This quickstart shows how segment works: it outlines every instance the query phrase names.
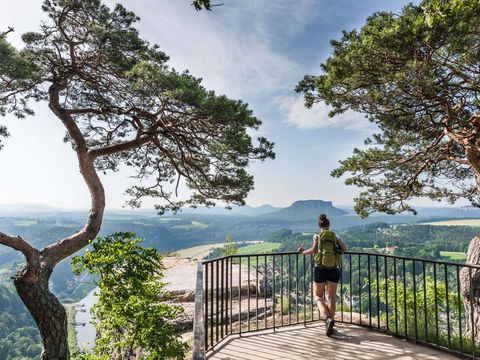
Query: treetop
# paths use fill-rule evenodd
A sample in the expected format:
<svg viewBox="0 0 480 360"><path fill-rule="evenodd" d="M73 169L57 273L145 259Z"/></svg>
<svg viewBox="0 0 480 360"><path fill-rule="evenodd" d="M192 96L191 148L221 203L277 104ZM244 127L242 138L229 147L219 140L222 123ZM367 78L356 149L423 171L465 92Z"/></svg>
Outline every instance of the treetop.
<svg viewBox="0 0 480 360"><path fill-rule="evenodd" d="M153 179L148 185L134 186L126 191L132 197L127 204L138 207L143 196L157 197L167 201L167 206L159 206L159 210L176 209L183 205L212 204L215 199L229 203L244 204L244 199L253 186L253 178L245 171L251 161L274 157L273 144L261 136L255 145L247 131L259 129L261 121L254 116L247 104L207 90L201 84L201 79L195 77L187 71L179 72L167 66L168 56L156 45L152 45L141 38L135 25L139 18L119 4L110 9L98 0L45 0L42 8L49 18L38 31L24 34L25 49L18 51L10 46L4 37L0 37L0 50L7 55L0 61L0 74L8 81L0 85L0 108L2 114L12 113L19 117L32 114L28 106L30 101L48 101L51 109L68 129L65 141L71 142L74 148L86 151L95 161L97 169L117 171L120 165L133 166L139 179ZM165 184L172 183L176 191L182 177L192 192L190 200L174 202L172 191L167 191ZM194 1L195 8L210 9L210 1ZM0 135L7 135L6 129L1 127Z"/></svg>
<svg viewBox="0 0 480 360"><path fill-rule="evenodd" d="M320 101L332 106L331 117L350 109L363 114L376 124L380 132L367 139L363 149L355 149L353 155L340 163L340 167L332 172L333 177L350 174L345 183L366 188L356 200L356 209L363 217L374 211L394 213L413 209L405 202L413 197L427 197L434 200L446 199L452 203L462 197L477 203L479 190L475 180L480 171L478 152L480 141L479 83L480 5L477 1L444 1L426 0L418 5L408 4L399 15L387 12L378 12L369 17L360 30L344 31L340 39L331 41L332 54L321 66L320 75L306 75L295 90L304 94L307 108Z"/></svg>

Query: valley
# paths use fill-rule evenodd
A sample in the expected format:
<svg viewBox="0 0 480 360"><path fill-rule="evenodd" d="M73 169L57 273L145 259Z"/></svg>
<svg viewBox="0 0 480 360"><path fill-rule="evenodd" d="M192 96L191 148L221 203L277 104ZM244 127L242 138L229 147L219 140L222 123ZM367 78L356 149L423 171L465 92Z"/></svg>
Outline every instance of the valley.
<svg viewBox="0 0 480 360"><path fill-rule="evenodd" d="M386 253L430 259L460 262L465 261L465 255L469 241L478 231L480 211L474 209L450 208L420 208L418 216L408 215L395 216L373 215L363 221L348 208L338 209L329 202L318 200L295 202L292 206L281 209L265 206L258 208L235 208L231 211L217 208L209 209L203 208L195 212L189 209L176 214L156 215L155 211L108 211L99 235L103 236L118 231L131 231L144 240L142 246L155 248L170 259L189 259L193 262L205 258L220 257L226 236L230 234L240 254L254 254L295 251L299 247L310 247L312 235L318 228L316 220L319 213L325 212L331 220L333 229L341 236L351 250ZM0 228L7 233L19 235L30 241L35 247L43 247L76 231L82 226L85 212L60 211L49 208L36 212L20 211L17 206L12 214L0 208ZM51 278L52 291L65 303L76 303L88 297L94 286L90 277L84 275L79 277L72 275L69 261L63 261L56 268ZM0 251L0 282L8 291L9 301L15 300L22 310L16 312L16 316L23 317L32 330L32 335L25 335L35 343L38 335L31 319L15 293L9 278L23 265L22 256L1 246ZM4 320L0 325L0 336L17 330ZM77 326L77 331L84 333L86 328ZM77 317L75 322L88 322L88 318L81 321ZM23 353L24 359L35 358ZM11 351L18 351L14 345ZM178 281L178 275L172 282Z"/></svg>

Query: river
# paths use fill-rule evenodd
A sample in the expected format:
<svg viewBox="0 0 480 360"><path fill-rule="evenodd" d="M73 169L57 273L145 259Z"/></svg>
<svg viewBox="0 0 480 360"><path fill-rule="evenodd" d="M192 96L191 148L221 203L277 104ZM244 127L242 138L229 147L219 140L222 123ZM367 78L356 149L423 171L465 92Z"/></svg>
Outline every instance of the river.
<svg viewBox="0 0 480 360"><path fill-rule="evenodd" d="M92 291L84 298L76 304L75 326L76 334L76 340L78 348L83 348L90 349L94 345L95 335L95 327L91 323L92 316L90 310L94 304L97 300L97 298L93 293L99 289L97 288Z"/></svg>

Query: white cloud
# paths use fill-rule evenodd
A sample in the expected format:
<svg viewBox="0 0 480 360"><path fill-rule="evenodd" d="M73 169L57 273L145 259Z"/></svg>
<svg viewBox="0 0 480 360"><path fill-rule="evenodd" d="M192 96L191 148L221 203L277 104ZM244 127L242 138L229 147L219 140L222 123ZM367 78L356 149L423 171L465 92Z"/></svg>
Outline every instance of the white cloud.
<svg viewBox="0 0 480 360"><path fill-rule="evenodd" d="M247 99L269 97L274 93L291 89L304 72L294 55L288 53L288 44L312 19L314 0L304 0L293 2L289 0L268 1L260 0L245 2L232 1L209 12L204 11L196 12L188 1L172 1L142 0L137 2L123 1L124 5L133 9L142 19L138 25L143 35L153 43L158 43L171 59L169 64L178 70L189 69L194 76L202 77L205 86L232 97Z"/></svg>
<svg viewBox="0 0 480 360"><path fill-rule="evenodd" d="M332 109L323 102L315 104L309 109L305 107L303 98L299 96L291 96L278 99L278 103L280 108L285 114L287 124L303 129L338 128L346 129L356 131L362 133L371 133L375 126L362 114L349 110L332 118L327 116Z"/></svg>

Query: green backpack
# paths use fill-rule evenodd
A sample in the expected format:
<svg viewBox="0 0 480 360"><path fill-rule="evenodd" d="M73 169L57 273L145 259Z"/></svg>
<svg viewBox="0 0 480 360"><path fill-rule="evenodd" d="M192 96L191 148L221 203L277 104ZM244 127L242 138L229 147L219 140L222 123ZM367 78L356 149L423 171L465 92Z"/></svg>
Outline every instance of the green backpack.
<svg viewBox="0 0 480 360"><path fill-rule="evenodd" d="M314 260L317 265L321 268L328 269L333 269L341 266L342 262L342 255L336 252L337 243L335 233L329 230L321 230L318 235L318 252L314 254Z"/></svg>

